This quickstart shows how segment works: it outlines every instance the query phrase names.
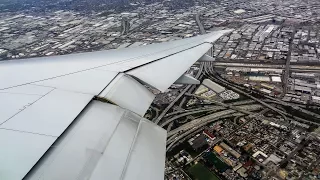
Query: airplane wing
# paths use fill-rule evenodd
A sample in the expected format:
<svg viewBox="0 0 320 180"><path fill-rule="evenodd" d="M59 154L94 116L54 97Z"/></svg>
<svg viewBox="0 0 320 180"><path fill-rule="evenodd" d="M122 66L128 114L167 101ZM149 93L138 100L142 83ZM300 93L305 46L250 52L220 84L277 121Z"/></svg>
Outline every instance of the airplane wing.
<svg viewBox="0 0 320 180"><path fill-rule="evenodd" d="M230 30L223 30L200 36L176 41L131 48L57 56L5 61L0 62L0 180L33 179L53 180L90 179L133 179L137 180L164 179L164 164L166 140L166 131L142 117L156 96L143 85L149 85L163 92L169 88L191 65L201 58L205 59L204 54L212 47L212 43Z"/></svg>

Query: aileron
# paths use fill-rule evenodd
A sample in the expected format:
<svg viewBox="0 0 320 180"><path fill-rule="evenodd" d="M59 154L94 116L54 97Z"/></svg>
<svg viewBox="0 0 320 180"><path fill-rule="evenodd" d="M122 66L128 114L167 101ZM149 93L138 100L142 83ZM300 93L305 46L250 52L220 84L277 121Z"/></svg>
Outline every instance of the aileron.
<svg viewBox="0 0 320 180"><path fill-rule="evenodd" d="M204 43L189 50L184 51L157 61L151 63L137 68L127 72L127 74L131 75L148 84L158 89L163 92L167 90L182 74L204 54L211 48L211 44Z"/></svg>

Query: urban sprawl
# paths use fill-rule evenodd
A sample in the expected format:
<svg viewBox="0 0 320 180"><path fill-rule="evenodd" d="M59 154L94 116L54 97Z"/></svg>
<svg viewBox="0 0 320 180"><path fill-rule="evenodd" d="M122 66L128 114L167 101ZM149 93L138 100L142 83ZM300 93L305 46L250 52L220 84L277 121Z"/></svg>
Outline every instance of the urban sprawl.
<svg viewBox="0 0 320 180"><path fill-rule="evenodd" d="M15 7L15 2L0 2L0 60L17 60L34 57L50 56L113 49L130 48L191 37L217 30L234 29L216 41L207 55L213 58L213 62L197 62L186 73L200 80L201 85L188 85L174 84L165 94L149 86L150 91L158 95L145 115L145 117L167 130L167 152L165 178L169 180L182 179L215 180L256 179L286 179L290 180L301 179L320 180L320 0L235 0L199 1L195 0L181 1L177 0L124 2L120 5L103 3L99 1L93 1L91 6L86 6L78 2L70 1L69 5L64 1L48 2L31 0L27 5Z"/></svg>

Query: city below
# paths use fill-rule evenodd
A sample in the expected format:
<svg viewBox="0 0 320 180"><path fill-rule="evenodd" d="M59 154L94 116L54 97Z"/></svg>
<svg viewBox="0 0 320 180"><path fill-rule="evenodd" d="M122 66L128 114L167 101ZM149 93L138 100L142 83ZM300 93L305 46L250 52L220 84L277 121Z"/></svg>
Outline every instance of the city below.
<svg viewBox="0 0 320 180"><path fill-rule="evenodd" d="M219 30L233 29L218 39L207 53L215 61L195 63L186 73L202 82L194 85L174 84L164 94L150 86L146 87L157 96L144 116L167 131L165 178L169 180L260 180L320 180L320 0L199 0L127 1L95 0L90 3L76 0L40 0L25 0L24 4L8 1L0 2L0 61L15 60L30 58L114 49L129 48L187 38Z"/></svg>

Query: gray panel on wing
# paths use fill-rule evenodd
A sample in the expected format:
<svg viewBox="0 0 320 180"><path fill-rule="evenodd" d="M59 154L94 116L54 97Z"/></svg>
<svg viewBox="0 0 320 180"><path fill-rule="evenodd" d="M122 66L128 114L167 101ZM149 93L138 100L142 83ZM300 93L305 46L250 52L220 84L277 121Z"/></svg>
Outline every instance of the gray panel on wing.
<svg viewBox="0 0 320 180"><path fill-rule="evenodd" d="M136 134L139 130L139 125L141 118L129 111L125 111L120 121L118 126L103 153L104 154L99 161L91 176L91 180L110 179L120 179L126 167L127 160L130 155L131 151L131 147L135 142L135 138Z"/></svg>
<svg viewBox="0 0 320 180"><path fill-rule="evenodd" d="M37 100L42 96L38 95L30 95L18 94L0 93L0 125L16 114L24 109Z"/></svg>
<svg viewBox="0 0 320 180"><path fill-rule="evenodd" d="M165 157L166 152L165 148L166 144L166 135L167 135L166 131L158 126L147 120L141 121L135 143L132 148L132 153L128 161L126 170L123 177L124 180L151 180L149 179L156 180L164 180L164 173L165 161L161 158ZM151 166L146 169L146 166L142 166L145 165Z"/></svg>
<svg viewBox="0 0 320 180"><path fill-rule="evenodd" d="M51 92L34 103L1 125L0 128L3 128L15 130L48 135L53 136L59 136L69 125L77 116L85 106L89 103L93 96L91 95L66 91L58 90L56 89Z"/></svg>
<svg viewBox="0 0 320 180"><path fill-rule="evenodd" d="M56 139L55 137L46 136L29 133L25 133L11 130L0 129L0 180L21 180L29 171L36 163L52 144Z"/></svg>
<svg viewBox="0 0 320 180"><path fill-rule="evenodd" d="M101 92L100 97L103 97L124 108L128 109L142 116L143 116L148 109L152 102L155 97L156 96L152 93L145 87L136 80L133 78L129 76L122 73L120 73L107 87L104 91Z"/></svg>
<svg viewBox="0 0 320 180"><path fill-rule="evenodd" d="M53 88L44 87L28 85L23 85L25 86L20 86L4 90L0 90L0 125L7 120L28 107L33 103L39 99L44 95L50 92Z"/></svg>
<svg viewBox="0 0 320 180"><path fill-rule="evenodd" d="M70 128L61 136L55 144L55 147L51 149L50 153L45 156L29 174L26 179L35 179L54 180L58 179L63 180L67 180L81 178L87 178L85 173L83 177L79 177L80 174L89 170L93 171L98 161L106 147L121 119L125 111L125 110L113 105L96 101L92 101L83 111L74 122ZM92 162L92 167L87 167L85 166ZM90 171L87 175L91 175ZM124 144L126 139L125 138L123 142Z"/></svg>
<svg viewBox="0 0 320 180"><path fill-rule="evenodd" d="M131 172L131 168L135 168L143 163L148 163L147 166L143 166L144 171L140 173L139 178L131 178L131 180L149 180L151 176L144 176L146 172L162 172L159 177L163 179L165 143L166 131L152 123L147 123L149 126L145 126L146 120L124 109L110 104L97 101L92 101L78 117L73 124L58 140L55 144L55 148L52 148L49 154L42 158L25 179L55 180L56 179L64 180L75 179L120 179L126 176L125 172ZM152 163L145 161L145 154L153 154ZM148 144L143 144L145 138L157 145L153 146ZM140 156L141 160L139 159L132 161L131 156ZM139 148L143 149L143 154L136 152Z"/></svg>

